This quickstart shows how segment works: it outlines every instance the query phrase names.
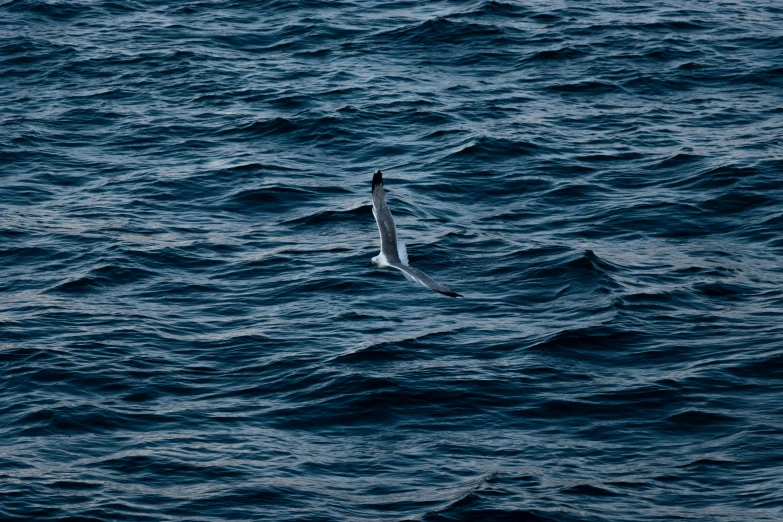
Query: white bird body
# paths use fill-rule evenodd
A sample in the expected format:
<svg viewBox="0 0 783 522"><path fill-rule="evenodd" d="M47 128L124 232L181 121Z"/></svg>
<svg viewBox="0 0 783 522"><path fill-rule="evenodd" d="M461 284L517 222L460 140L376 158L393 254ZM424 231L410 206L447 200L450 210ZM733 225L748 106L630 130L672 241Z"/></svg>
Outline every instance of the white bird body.
<svg viewBox="0 0 783 522"><path fill-rule="evenodd" d="M386 202L381 170L378 170L374 175L372 185L373 214L377 223L381 240L381 252L376 256L372 258L372 263L379 268L393 268L401 271L409 281L421 284L432 290L451 297L461 297L463 296L436 282L420 270L409 266L408 262L407 249L404 243L397 238L396 227L389 208Z"/></svg>
<svg viewBox="0 0 783 522"><path fill-rule="evenodd" d="M381 268L390 268L391 266L388 261L385 255L381 252L376 256L372 258L372 262L376 267Z"/></svg>

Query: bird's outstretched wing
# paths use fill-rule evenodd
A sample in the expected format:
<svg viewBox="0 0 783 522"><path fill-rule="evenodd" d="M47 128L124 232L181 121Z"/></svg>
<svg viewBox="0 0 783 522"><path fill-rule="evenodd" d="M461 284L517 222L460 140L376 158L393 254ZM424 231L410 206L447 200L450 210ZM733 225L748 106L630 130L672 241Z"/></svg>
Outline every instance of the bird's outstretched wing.
<svg viewBox="0 0 783 522"><path fill-rule="evenodd" d="M420 270L413 267L394 264L389 265L399 270L405 274L411 281L419 283L434 291L450 297L464 297L460 294L452 291L448 288L438 283L424 273Z"/></svg>
<svg viewBox="0 0 783 522"><path fill-rule="evenodd" d="M410 280L421 284L434 291L450 297L463 297L463 296L438 283L421 271L408 265L406 248L404 244L398 242L395 225L389 208L386 202L381 170L377 170L373 177L372 188L373 214L377 223L381 239L381 252L386 258L386 263L390 266L401 271Z"/></svg>
<svg viewBox="0 0 783 522"><path fill-rule="evenodd" d="M381 170L379 170L373 175L372 188L372 193L373 213L379 230L381 242L381 251L386 258L389 264L396 263L402 265L398 252L396 228L391 212L386 202Z"/></svg>

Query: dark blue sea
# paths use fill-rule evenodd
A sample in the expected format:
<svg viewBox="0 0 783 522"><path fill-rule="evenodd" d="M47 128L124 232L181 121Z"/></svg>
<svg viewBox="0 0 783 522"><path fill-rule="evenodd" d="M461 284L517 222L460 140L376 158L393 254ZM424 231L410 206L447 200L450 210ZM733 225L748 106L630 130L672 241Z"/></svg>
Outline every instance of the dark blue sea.
<svg viewBox="0 0 783 522"><path fill-rule="evenodd" d="M564 1L210 0L0 0L0 484L0 521L565 521L783 521L783 5L778 1ZM374 170L382 169L388 201L412 264L465 297L447 298L370 264L380 242L370 203Z"/></svg>

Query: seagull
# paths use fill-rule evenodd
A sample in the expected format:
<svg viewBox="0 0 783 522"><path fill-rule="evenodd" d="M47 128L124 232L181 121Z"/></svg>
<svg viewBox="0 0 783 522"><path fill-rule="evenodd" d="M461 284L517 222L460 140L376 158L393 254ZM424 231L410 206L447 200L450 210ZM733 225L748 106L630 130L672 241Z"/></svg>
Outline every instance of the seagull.
<svg viewBox="0 0 783 522"><path fill-rule="evenodd" d="M372 185L372 210L380 233L381 245L381 252L376 256L372 258L372 263L379 268L393 268L401 271L409 281L421 284L434 291L450 297L463 297L463 296L438 283L421 271L408 265L407 249L404 243L397 238L396 227L390 210L386 202L381 170L377 170L373 176Z"/></svg>

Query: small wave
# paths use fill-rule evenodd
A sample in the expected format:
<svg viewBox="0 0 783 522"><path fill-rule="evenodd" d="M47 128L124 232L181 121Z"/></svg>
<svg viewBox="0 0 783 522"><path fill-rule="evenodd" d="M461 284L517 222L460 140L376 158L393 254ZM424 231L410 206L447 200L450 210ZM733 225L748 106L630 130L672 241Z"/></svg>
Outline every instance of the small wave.
<svg viewBox="0 0 783 522"><path fill-rule="evenodd" d="M692 71L704 69L708 67L706 64L696 61L689 61L678 66L678 69L688 71Z"/></svg>
<svg viewBox="0 0 783 522"><path fill-rule="evenodd" d="M80 125L111 125L128 116L122 113L112 111L93 109L95 108L80 108L78 109L72 109L61 114L58 119L60 124L73 126Z"/></svg>
<svg viewBox="0 0 783 522"><path fill-rule="evenodd" d="M50 2L42 0L12 0L0 6L14 12L28 12L33 13L57 20L65 20L87 15L94 11L92 6L59 0L55 2Z"/></svg>
<svg viewBox="0 0 783 522"><path fill-rule="evenodd" d="M316 193L310 190L278 185L257 188L240 190L229 196L220 202L220 208L236 212L286 212L317 197Z"/></svg>
<svg viewBox="0 0 783 522"><path fill-rule="evenodd" d="M250 172L255 173L268 171L279 172L295 172L297 169L274 164L270 164L254 162L250 163L245 163L225 168L224 170L230 172Z"/></svg>
<svg viewBox="0 0 783 522"><path fill-rule="evenodd" d="M295 132L300 127L290 120L282 117L277 117L269 120L256 121L244 126L224 131L223 134L242 134L260 137L279 135Z"/></svg>
<svg viewBox="0 0 783 522"><path fill-rule="evenodd" d="M426 135L422 136L422 139L431 139L437 141L448 141L454 136L458 136L467 132L469 132L463 129L441 129L439 130L433 131Z"/></svg>
<svg viewBox="0 0 783 522"><path fill-rule="evenodd" d="M395 343L382 343L339 355L335 361L342 363L376 363L394 361L401 361L412 358L408 355L395 348Z"/></svg>
<svg viewBox="0 0 783 522"><path fill-rule="evenodd" d="M232 0L227 3L227 7L232 9L265 8L283 12L297 12L301 11L307 13L311 12L326 11L343 7L349 7L354 5L352 2L340 0ZM207 3L208 8L213 4Z"/></svg>
<svg viewBox="0 0 783 522"><path fill-rule="evenodd" d="M184 484L191 483L197 483L205 479L229 480L245 476L244 472L236 466L227 465L225 461L217 461L213 464L208 461L197 464L176 458L169 455L139 454L132 454L118 456L89 463L89 467L112 470L127 476L142 476L145 482L167 482L172 479Z"/></svg>
<svg viewBox="0 0 783 522"><path fill-rule="evenodd" d="M609 197L613 191L595 184L566 184L568 185L558 187L548 191L540 196L544 200L552 200L553 204L562 205L570 205L583 203L594 202L600 198Z"/></svg>
<svg viewBox="0 0 783 522"><path fill-rule="evenodd" d="M514 19L515 18L524 18L529 16L533 13L525 7L517 4L495 0L486 0L477 6L463 13L459 13L456 15L451 15L450 18L466 16L487 16Z"/></svg>
<svg viewBox="0 0 783 522"><path fill-rule="evenodd" d="M621 89L618 85L607 82L594 80L581 81L583 82L554 84L545 87L546 90L568 94L572 93L577 94L585 93L590 94L604 94L611 93Z"/></svg>
<svg viewBox="0 0 783 522"><path fill-rule="evenodd" d="M704 304L699 302L699 300L692 292L680 289L668 290L641 292L634 292L623 295L620 298L619 305L626 309L642 310L649 311L671 311L685 309L704 309Z"/></svg>
<svg viewBox="0 0 783 522"><path fill-rule="evenodd" d="M338 362L361 363L413 359L420 359L424 356L419 349L428 342L434 340L436 341L454 334L457 330L448 329L430 332L394 341L384 341L360 348L338 355L334 360Z"/></svg>
<svg viewBox="0 0 783 522"><path fill-rule="evenodd" d="M533 62L540 61L548 61L567 60L580 58L588 54L587 52L570 47L560 47L560 48L548 50L538 51L531 56L525 59L525 61Z"/></svg>
<svg viewBox="0 0 783 522"><path fill-rule="evenodd" d="M552 23L560 21L561 17L553 13L538 13L531 16L530 15L530 19L540 23Z"/></svg>
<svg viewBox="0 0 783 522"><path fill-rule="evenodd" d="M72 46L60 43L50 42L26 37L10 38L6 44L0 44L0 63L5 67L10 67L4 72L10 77L17 75L26 76L30 74L30 69L37 65L41 66L48 62L72 59L77 52Z"/></svg>
<svg viewBox="0 0 783 522"><path fill-rule="evenodd" d="M312 98L308 96L294 95L286 95L274 97L270 97L266 95L252 95L244 98L244 101L249 102L264 101L275 107L289 110L302 109L311 105L312 103Z"/></svg>
<svg viewBox="0 0 783 522"><path fill-rule="evenodd" d="M176 248L167 246L162 248L152 248L130 249L124 250L122 254L128 258L136 261L149 269L161 270L164 271L173 266L189 269L204 268L210 268L222 265L226 262L221 259L212 259L197 254L186 248Z"/></svg>
<svg viewBox="0 0 783 522"><path fill-rule="evenodd" d="M594 497L612 497L621 496L621 494L607 488L586 484L579 484L581 485L572 486L564 489L563 492L572 495L584 495Z"/></svg>
<svg viewBox="0 0 783 522"><path fill-rule="evenodd" d="M54 490L71 491L82 491L97 490L103 488L104 484L96 482L91 482L76 480L57 480L46 484L45 486Z"/></svg>
<svg viewBox="0 0 783 522"><path fill-rule="evenodd" d="M646 74L640 74L619 83L622 89L648 95L655 95L658 93L673 90L683 90L687 88L688 84L680 80L663 79L654 75Z"/></svg>
<svg viewBox="0 0 783 522"><path fill-rule="evenodd" d="M264 255L257 259L231 264L216 272L213 277L220 279L237 280L244 280L262 276L269 273L269 270L278 270L282 272L283 269L296 270L303 268L303 264L298 260L281 252L277 252Z"/></svg>
<svg viewBox="0 0 783 522"><path fill-rule="evenodd" d="M105 265L92 270L86 275L60 283L47 291L54 292L79 293L101 289L114 286L137 283L145 280L153 276L153 273L143 269L118 265Z"/></svg>
<svg viewBox="0 0 783 522"><path fill-rule="evenodd" d="M144 413L140 414L121 413L115 410L87 405L74 405L38 409L29 413L17 420L14 424L21 427L19 432L21 436L34 437L56 435L73 435L89 433L104 433L119 429L136 430L143 430L145 425L178 420L175 415Z"/></svg>
<svg viewBox="0 0 783 522"><path fill-rule="evenodd" d="M291 291L305 294L327 292L333 294L354 295L362 292L364 288L364 284L354 280L341 277L328 276L326 277L315 277L308 280L295 283L291 285Z"/></svg>
<svg viewBox="0 0 783 522"><path fill-rule="evenodd" d="M724 468L736 466L739 462L728 460L709 458L699 458L678 467L686 469L701 468Z"/></svg>
<svg viewBox="0 0 783 522"><path fill-rule="evenodd" d="M704 218L704 211L694 205L683 203L677 203L666 201L636 204L618 212L613 210L601 218L605 220L603 226L613 233L639 231L646 235L658 235L662 237L681 237L705 235L710 233L714 225ZM660 220L661 215L672 216L667 220Z"/></svg>
<svg viewBox="0 0 783 522"><path fill-rule="evenodd" d="M547 151L546 147L523 141L515 141L502 138L494 138L483 136L463 147L456 152L450 154L445 158L469 158L479 160L495 160L509 158L514 158L520 156L527 156Z"/></svg>
<svg viewBox="0 0 783 522"><path fill-rule="evenodd" d="M608 278L611 278L611 274L620 271L619 266L613 264L601 258L589 249L584 252L576 255L572 253L567 257L559 261L552 261L544 268L535 269L532 274L533 277L543 279L579 278L596 276Z"/></svg>
<svg viewBox="0 0 783 522"><path fill-rule="evenodd" d="M725 165L723 166L711 168L693 176L668 183L668 186L672 187L696 190L723 188L732 186L747 178L753 177L757 174L757 170L752 167L738 167L731 165Z"/></svg>
<svg viewBox="0 0 783 522"><path fill-rule="evenodd" d="M353 222L358 218L368 218L372 216L372 205L362 205L356 208L345 210L325 210L319 211L285 221L284 224L295 224L322 225L343 222Z"/></svg>
<svg viewBox="0 0 783 522"><path fill-rule="evenodd" d="M665 418L666 425L661 427L664 429L685 432L691 432L695 430L716 430L722 427L727 427L735 424L739 419L732 416L720 413L701 410L686 410L671 415Z"/></svg>
<svg viewBox="0 0 783 522"><path fill-rule="evenodd" d="M778 203L779 199L761 192L734 189L728 190L718 196L699 203L699 208L716 214L724 218L729 215L758 210L765 207L772 208Z"/></svg>
<svg viewBox="0 0 783 522"><path fill-rule="evenodd" d="M673 20L653 22L638 24L629 24L628 28L636 28L644 30L672 32L697 31L709 29L709 24L703 21L696 19L690 20Z"/></svg>
<svg viewBox="0 0 783 522"><path fill-rule="evenodd" d="M626 161L630 161L643 158L642 154L635 152L623 152L619 153L607 153L583 155L577 158L581 161L593 163L603 162Z"/></svg>
<svg viewBox="0 0 783 522"><path fill-rule="evenodd" d="M158 299L165 298L171 303L181 303L204 298L204 296L213 297L228 291L224 288L215 284L184 283L182 282L157 282L136 293L139 297L151 299Z"/></svg>
<svg viewBox="0 0 783 522"><path fill-rule="evenodd" d="M491 39L494 44L500 44L507 40L504 31L498 27L490 24L485 24L455 20L443 17L437 17L416 24L408 25L389 31L381 33L374 37L378 38L420 45L460 45L469 41L473 46L483 39Z"/></svg>
<svg viewBox="0 0 783 522"><path fill-rule="evenodd" d="M645 51L642 56L647 59L662 62L670 62L676 60L687 60L702 57L702 53L697 51L673 48L668 46L661 46Z"/></svg>
<svg viewBox="0 0 783 522"><path fill-rule="evenodd" d="M100 8L111 13L128 13L140 11L145 9L144 5L140 4L132 0L105 1L105 0L100 3Z"/></svg>
<svg viewBox="0 0 783 522"><path fill-rule="evenodd" d="M451 520L471 520L475 519L504 521L509 520L527 520L537 522L538 518L530 518L530 512L494 510L481 509L471 516L468 515L483 503L484 498L481 493L485 488L489 488L494 480L499 474L494 471L490 471L471 481L466 484L460 484L447 488L442 488L441 493L450 494L451 498L446 503L428 511L418 518L423 521L444 519Z"/></svg>
<svg viewBox="0 0 783 522"><path fill-rule="evenodd" d="M771 354L758 359L754 359L746 360L739 364L729 367L726 371L736 376L745 378L770 379L783 380L783 354Z"/></svg>
<svg viewBox="0 0 783 522"><path fill-rule="evenodd" d="M562 331L530 347L531 350L571 357L589 357L591 353L600 352L610 353L620 351L629 346L637 347L643 344L647 337L645 333L641 331L628 330L616 328L608 325L593 326Z"/></svg>
<svg viewBox="0 0 783 522"><path fill-rule="evenodd" d="M8 247L0 249L0 258L6 263L15 263L22 264L46 260L51 260L59 257L55 251L47 248L19 246L20 247ZM5 234L0 229L0 237L4 235L8 237L13 237L25 234L22 233L13 233Z"/></svg>
<svg viewBox="0 0 783 522"><path fill-rule="evenodd" d="M749 297L754 293L753 289L745 285L720 282L715 282L711 283L697 283L693 285L693 289L699 293L708 297L736 300Z"/></svg>
<svg viewBox="0 0 783 522"><path fill-rule="evenodd" d="M339 117L328 115L307 116L303 115L294 120L280 117L269 120L258 121L239 127L221 130L219 134L249 140L265 137L277 137L302 143L319 144L319 145L343 143L354 139L357 135L345 121Z"/></svg>
<svg viewBox="0 0 783 522"><path fill-rule="evenodd" d="M655 164L653 168L660 169L677 168L699 162L705 159L703 156L685 153L678 153Z"/></svg>

